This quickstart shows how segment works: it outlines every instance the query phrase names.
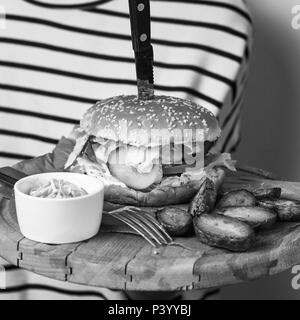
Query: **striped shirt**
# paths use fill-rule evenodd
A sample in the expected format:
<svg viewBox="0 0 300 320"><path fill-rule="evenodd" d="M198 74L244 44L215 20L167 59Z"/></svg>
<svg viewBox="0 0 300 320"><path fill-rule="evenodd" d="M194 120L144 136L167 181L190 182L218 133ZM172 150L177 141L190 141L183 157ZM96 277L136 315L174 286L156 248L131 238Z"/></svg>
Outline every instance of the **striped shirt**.
<svg viewBox="0 0 300 320"><path fill-rule="evenodd" d="M0 165L6 165L50 151L61 136L67 134L89 106L99 99L120 94L136 94L135 68L131 43L128 9L128 2L123 0L97 1L93 6L82 6L83 1L7 0L0 0L0 4L6 10L6 28L0 29ZM152 22L152 38L155 56L155 84L157 94L166 94L191 99L218 115L223 131L218 148L228 151L236 147L239 140L240 109L246 76L251 45L251 19L243 0L178 1L174 0L153 0L151 4ZM58 3L69 3L65 6L61 7Z"/></svg>
<svg viewBox="0 0 300 320"><path fill-rule="evenodd" d="M89 106L99 99L121 94L136 94L136 75L131 41L128 0L101 1L83 0L0 0L0 8L6 11L6 22L0 24L0 166L9 165L21 160L49 152L61 136L68 134ZM252 20L244 0L151 0L152 42L154 50L155 80L155 89L157 94L167 94L190 99L209 109L218 117L223 131L218 145L219 151L233 151L239 142L240 114L244 89L246 81L252 42Z"/></svg>

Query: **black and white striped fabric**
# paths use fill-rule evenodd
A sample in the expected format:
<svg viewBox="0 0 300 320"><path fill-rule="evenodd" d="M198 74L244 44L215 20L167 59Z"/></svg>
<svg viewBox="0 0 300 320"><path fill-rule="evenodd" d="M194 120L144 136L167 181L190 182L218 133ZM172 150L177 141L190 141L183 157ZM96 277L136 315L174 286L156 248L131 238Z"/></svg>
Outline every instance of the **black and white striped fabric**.
<svg viewBox="0 0 300 320"><path fill-rule="evenodd" d="M5 165L48 152L62 135L67 134L89 106L99 99L119 94L136 94L134 63L130 37L130 29L128 13L128 2L123 0L85 2L77 0L0 0L0 5L6 10L6 28L0 29L0 165ZM155 56L155 71L156 93L161 94L168 94L192 99L218 115L223 129L223 135L219 146L224 150L230 150L236 146L239 140L239 119L243 91L247 76L247 70L252 39L251 18L243 0L211 0L207 1L195 0L153 0L151 4L152 18L152 33Z"/></svg>
<svg viewBox="0 0 300 320"><path fill-rule="evenodd" d="M0 0L0 8L6 12L6 21L0 25L0 166L9 165L21 160L49 152L61 136L67 134L89 106L99 99L120 94L136 94L135 68L131 43L128 0L99 1L85 0ZM235 149L239 141L240 115L252 44L252 20L244 0L151 0L152 24L152 35L155 59L155 88L157 94L165 94L191 99L212 111L219 118L223 131L218 147L223 151L231 151Z"/></svg>

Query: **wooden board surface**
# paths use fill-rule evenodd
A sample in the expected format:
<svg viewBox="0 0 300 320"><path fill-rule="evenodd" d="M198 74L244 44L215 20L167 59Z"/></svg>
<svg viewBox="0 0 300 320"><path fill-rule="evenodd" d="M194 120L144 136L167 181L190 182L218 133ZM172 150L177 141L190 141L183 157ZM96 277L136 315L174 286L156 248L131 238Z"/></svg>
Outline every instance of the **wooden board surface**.
<svg viewBox="0 0 300 320"><path fill-rule="evenodd" d="M0 255L7 260L20 267L51 278L69 282L115 289L152 291L166 291L200 289L224 286L275 274L283 271L300 262L300 224L295 223L277 224L273 230L258 234L254 247L246 253L233 253L203 245L194 238L180 238L176 239L177 246L171 246L156 250L140 237L133 234L108 232L107 228L102 229L97 236L85 242L66 245L49 245L38 243L24 238L19 230L13 201L4 200L0 200ZM228 175L224 185L224 191L242 187L250 189L254 186L268 185L282 187L285 197L300 200L300 183L275 180L276 177L268 173L243 167L237 173ZM37 159L23 163L17 166L28 174L40 171L55 171L52 154Z"/></svg>
<svg viewBox="0 0 300 320"><path fill-rule="evenodd" d="M249 252L240 254L209 247L200 243L194 238L177 238L176 242L188 248L177 246L166 247L158 250L153 248L140 237L132 234L109 233L100 231L97 236L87 242L64 245L48 245L34 242L25 238L20 234L12 201L2 200L1 205L0 228L0 255L14 264L20 267L54 279L88 285L129 290L157 290L161 291L201 289L222 286L255 279L263 276L272 275L285 270L300 262L300 225L295 223L279 224L271 231L259 234L254 246Z"/></svg>

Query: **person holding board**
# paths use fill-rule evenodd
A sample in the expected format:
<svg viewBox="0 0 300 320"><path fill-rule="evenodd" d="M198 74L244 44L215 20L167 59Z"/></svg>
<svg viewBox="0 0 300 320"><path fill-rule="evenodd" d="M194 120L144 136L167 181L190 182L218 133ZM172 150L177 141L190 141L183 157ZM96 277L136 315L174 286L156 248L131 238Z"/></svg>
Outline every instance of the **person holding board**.
<svg viewBox="0 0 300 320"><path fill-rule="evenodd" d="M131 41L128 1L120 0L104 0L100 1L84 0L2 0L1 4L5 12L5 28L0 29L0 166L7 166L51 151L61 136L66 135L78 122L89 107L97 101L111 96L136 94L136 76ZM151 4L151 35L154 52L155 84L154 90L157 95L169 95L191 100L212 112L219 121L222 133L215 148L221 152L232 152L237 148L240 141L240 117L244 91L247 79L252 42L252 20L248 8L243 0L211 0L207 1L153 0ZM50 281L38 288L44 288L43 293L60 297L71 294L66 297L86 296L123 298L123 294L105 290L98 290ZM32 284L41 283L41 278L19 270L22 279L16 283L11 283L15 291L26 283L22 298L30 299L42 296Z"/></svg>

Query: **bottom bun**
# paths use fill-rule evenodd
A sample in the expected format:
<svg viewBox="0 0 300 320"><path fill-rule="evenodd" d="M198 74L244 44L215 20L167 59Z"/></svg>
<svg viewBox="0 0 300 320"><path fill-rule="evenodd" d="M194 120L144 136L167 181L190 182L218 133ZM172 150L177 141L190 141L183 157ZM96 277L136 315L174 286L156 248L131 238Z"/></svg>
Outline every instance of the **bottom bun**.
<svg viewBox="0 0 300 320"><path fill-rule="evenodd" d="M143 207L159 207L169 205L185 204L191 201L197 193L203 180L198 180L190 181L187 183L178 187L168 186L163 186L159 185L150 191L148 192L144 192L115 185L107 186L105 189L105 201L117 204L138 206ZM224 170L220 168L217 168L210 170L208 176L214 183L218 190L224 181L225 174Z"/></svg>

